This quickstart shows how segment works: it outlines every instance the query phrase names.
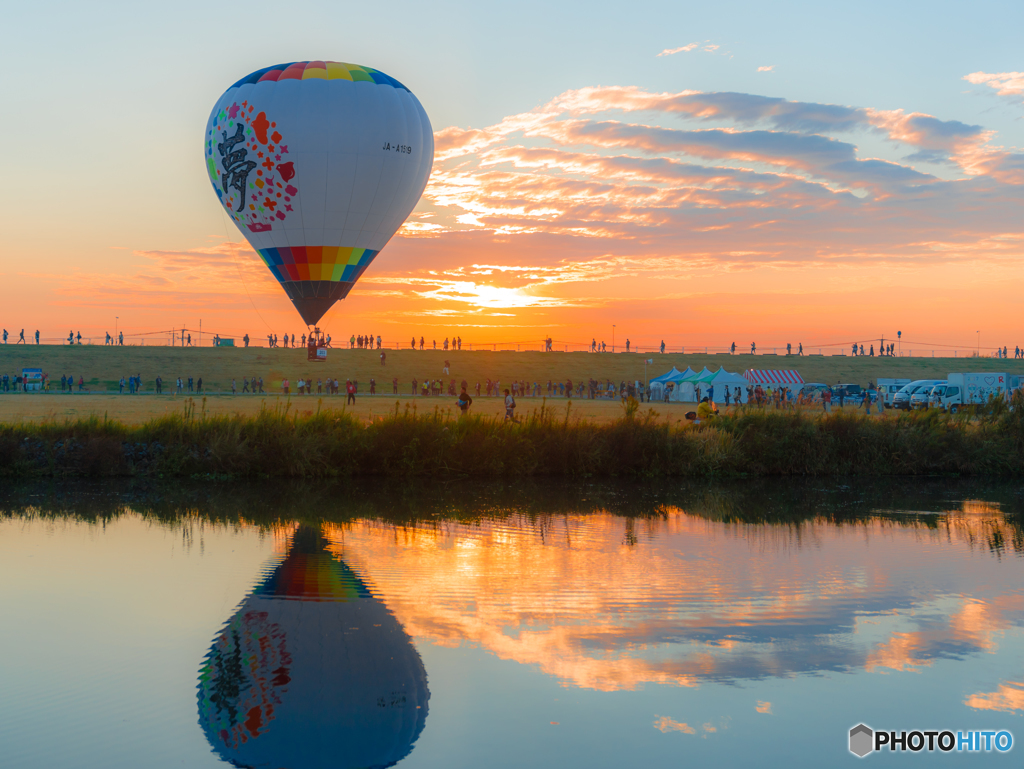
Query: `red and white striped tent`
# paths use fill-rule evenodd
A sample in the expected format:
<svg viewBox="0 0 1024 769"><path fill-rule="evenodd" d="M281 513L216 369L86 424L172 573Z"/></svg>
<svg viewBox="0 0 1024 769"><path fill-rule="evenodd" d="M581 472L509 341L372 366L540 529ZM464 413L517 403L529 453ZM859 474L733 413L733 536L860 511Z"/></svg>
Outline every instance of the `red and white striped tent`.
<svg viewBox="0 0 1024 769"><path fill-rule="evenodd" d="M797 370L761 370L749 369L742 374L746 380L754 385L795 384L795 385L804 384L805 381Z"/></svg>

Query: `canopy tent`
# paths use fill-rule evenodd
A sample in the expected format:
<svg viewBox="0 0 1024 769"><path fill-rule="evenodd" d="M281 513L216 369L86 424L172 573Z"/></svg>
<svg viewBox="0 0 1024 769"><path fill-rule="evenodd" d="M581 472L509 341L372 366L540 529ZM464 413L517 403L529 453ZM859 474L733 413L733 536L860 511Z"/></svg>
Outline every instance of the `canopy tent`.
<svg viewBox="0 0 1024 769"><path fill-rule="evenodd" d="M797 370L760 370L748 369L743 375L747 382L752 385L803 385L805 381Z"/></svg>
<svg viewBox="0 0 1024 769"><path fill-rule="evenodd" d="M651 396L652 400L664 400L665 387L670 383L674 383L677 390L680 382L696 373L689 367L684 371L680 372L674 366L671 371L650 380Z"/></svg>
<svg viewBox="0 0 1024 769"><path fill-rule="evenodd" d="M693 402L697 400L695 390L698 385L702 390L705 389L704 385L713 377L715 373L704 367L701 372L695 372L681 381L676 383L675 388L670 396L670 401L681 402Z"/></svg>
<svg viewBox="0 0 1024 769"><path fill-rule="evenodd" d="M689 367L684 371L680 371L674 367L670 371L660 376L649 379L650 383L661 383L678 382L692 376L696 373Z"/></svg>
<svg viewBox="0 0 1024 769"><path fill-rule="evenodd" d="M747 402L747 396L746 387L749 383L744 377L737 374L725 371L724 368L720 368L707 383L709 387L714 386L714 398L715 402L724 401L725 392L727 388L731 394L731 402ZM735 397L737 387L739 390L739 399Z"/></svg>
<svg viewBox="0 0 1024 769"><path fill-rule="evenodd" d="M679 381L687 376L687 372L693 373L688 367L686 372L680 372L677 368L673 367L670 371L662 375L649 379L651 385L658 383L663 384L669 382L674 382Z"/></svg>

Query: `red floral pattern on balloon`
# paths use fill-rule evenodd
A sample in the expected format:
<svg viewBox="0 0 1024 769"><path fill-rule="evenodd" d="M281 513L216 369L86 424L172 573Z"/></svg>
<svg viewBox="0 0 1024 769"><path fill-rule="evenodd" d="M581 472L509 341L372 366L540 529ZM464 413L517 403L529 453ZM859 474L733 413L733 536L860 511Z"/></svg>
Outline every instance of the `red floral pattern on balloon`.
<svg viewBox="0 0 1024 769"><path fill-rule="evenodd" d="M211 181L229 215L240 225L244 225L252 232L266 232L284 220L287 212L292 212L299 189L292 182L296 176L294 162L283 159L288 153L288 146L281 144L284 137L266 114L246 101L225 106L219 111L207 137L207 162Z"/></svg>

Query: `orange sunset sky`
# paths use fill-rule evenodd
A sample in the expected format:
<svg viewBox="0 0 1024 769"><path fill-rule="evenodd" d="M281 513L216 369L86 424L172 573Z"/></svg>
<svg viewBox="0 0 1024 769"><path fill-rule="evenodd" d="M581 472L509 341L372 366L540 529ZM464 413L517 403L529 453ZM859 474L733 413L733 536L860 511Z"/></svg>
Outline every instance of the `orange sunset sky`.
<svg viewBox="0 0 1024 769"><path fill-rule="evenodd" d="M187 327L231 336L300 333L306 329L282 290L219 207L204 171L201 141L206 115L223 89L249 72L278 62L326 58L365 64L400 79L417 95L434 125L436 150L432 175L419 206L347 297L321 323L335 338L370 332L390 345L459 334L465 342L537 344L547 335L566 345L616 341L679 347L825 345L890 338L962 348L1024 345L1021 256L1024 252L1024 61L1018 37L1024 10L1008 3L981 3L970 17L946 14L933 4L866 5L859 20L811 5L697 10L655 3L643 17L620 7L523 5L516 14L453 2L427 7L401 5L390 20L373 9L316 3L287 14L273 4L217 7L187 1L165 11L118 4L4 11L13 41L1 55L5 180L0 191L0 324L57 341L72 330L100 338L116 326L134 341L166 342L165 329ZM886 25L862 22L884 12Z"/></svg>

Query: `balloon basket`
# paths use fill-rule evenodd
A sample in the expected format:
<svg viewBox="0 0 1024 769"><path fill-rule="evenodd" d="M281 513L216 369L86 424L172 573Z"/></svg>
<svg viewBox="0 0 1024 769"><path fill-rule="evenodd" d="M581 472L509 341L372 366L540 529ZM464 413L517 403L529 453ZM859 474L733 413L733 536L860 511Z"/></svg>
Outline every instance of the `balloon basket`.
<svg viewBox="0 0 1024 769"><path fill-rule="evenodd" d="M317 362L326 362L327 353L326 342L323 335L318 328L314 328L314 332L310 335L307 350L307 355L308 361Z"/></svg>

